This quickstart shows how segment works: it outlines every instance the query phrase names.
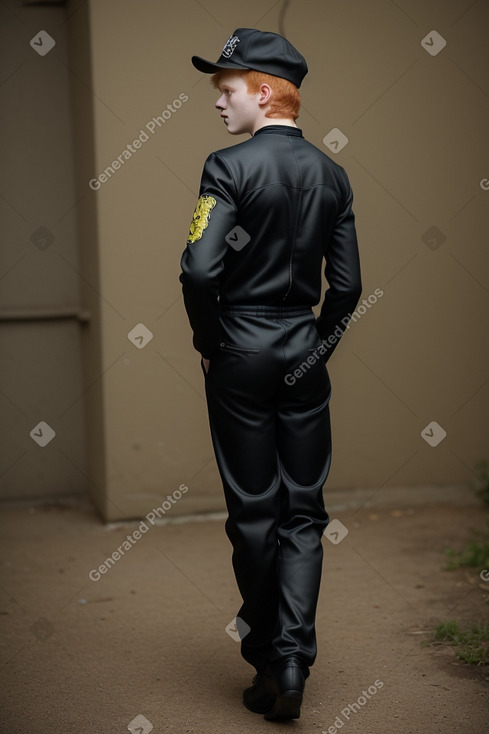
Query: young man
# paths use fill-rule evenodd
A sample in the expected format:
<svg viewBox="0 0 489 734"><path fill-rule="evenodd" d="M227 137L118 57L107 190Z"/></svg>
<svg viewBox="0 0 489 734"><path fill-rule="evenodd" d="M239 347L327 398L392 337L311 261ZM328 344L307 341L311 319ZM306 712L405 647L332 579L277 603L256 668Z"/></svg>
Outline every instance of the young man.
<svg viewBox="0 0 489 734"><path fill-rule="evenodd" d="M244 706L269 720L299 718L305 681L316 656L315 618L322 563L322 534L329 520L321 493L329 471L331 452L329 405L331 386L325 365L342 334L362 292L350 185L343 169L305 139L296 124L300 103L298 89L308 69L304 58L284 37L243 27L231 34L216 64L194 56L193 65L202 72L214 74L212 81L221 94L215 105L230 134L250 133L251 139L211 154L205 162L197 204L181 264L184 301L193 333L193 344L202 357L211 434L229 515L225 528L233 547L233 566L243 602L237 618L242 655L257 671L252 686L243 692ZM317 321L311 308L320 301L323 260L328 286Z"/></svg>

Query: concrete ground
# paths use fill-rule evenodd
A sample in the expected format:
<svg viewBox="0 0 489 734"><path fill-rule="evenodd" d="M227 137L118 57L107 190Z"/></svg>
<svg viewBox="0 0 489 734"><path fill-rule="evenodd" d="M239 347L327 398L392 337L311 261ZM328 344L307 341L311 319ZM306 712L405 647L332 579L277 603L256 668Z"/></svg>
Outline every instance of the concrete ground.
<svg viewBox="0 0 489 734"><path fill-rule="evenodd" d="M489 583L470 571L445 572L445 547L460 547L470 536L470 528L487 528L488 515L467 491L427 489L378 493L369 502L367 493L325 494L330 515L349 529L324 540L325 560L317 623L319 655L307 684L301 719L286 723L267 722L241 705L241 692L250 682L254 671L240 658L238 643L225 630L241 604L231 569L231 549L224 532L223 516L201 517L151 526L138 537L138 522L104 526L88 504L6 507L1 516L2 575L0 612L3 631L1 654L1 731L11 734L101 734L162 732L180 734L258 734L282 731L358 734L380 733L485 734L489 729L489 671L459 663L452 648L420 646L439 622L455 619L463 624L488 620ZM110 568L103 564L119 548L119 558Z"/></svg>

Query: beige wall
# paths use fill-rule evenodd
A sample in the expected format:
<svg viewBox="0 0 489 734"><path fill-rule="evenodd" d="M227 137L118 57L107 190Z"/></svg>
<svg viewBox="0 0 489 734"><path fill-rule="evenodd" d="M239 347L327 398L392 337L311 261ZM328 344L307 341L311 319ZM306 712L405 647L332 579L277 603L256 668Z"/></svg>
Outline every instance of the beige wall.
<svg viewBox="0 0 489 734"><path fill-rule="evenodd" d="M353 324L329 364L333 387L332 411L334 456L329 488L404 486L466 482L473 478L474 461L488 458L487 375L488 291L487 218L489 194L479 183L488 178L487 135L489 112L487 87L489 7L485 2L433 0L428 3L294 1L283 16L283 31L308 59L310 73L302 86L303 110L299 121L306 137L327 153L322 137L337 127L350 139L344 150L330 155L347 169L353 187L364 278L364 299L380 288L384 294ZM178 280L179 262L196 198L203 161L210 151L240 141L227 135L213 109L214 91L189 62L193 53L216 59L227 36L240 25L278 32L282 3L208 1L169 3L91 0L69 4L69 77L75 133L76 218L82 273L73 291L80 290L82 307L91 313L91 321L83 331L87 464L72 454L69 459L83 471L100 512L107 519L144 516L185 483L189 491L171 508L171 515L224 507L210 443L201 372L183 307ZM144 129L149 139L95 192L89 185ZM144 127L182 95L189 98L153 134ZM430 447L420 433L432 421L437 421L448 435L437 447ZM448 45L435 57L427 53L420 41L435 28ZM140 350L126 336L140 322L154 335ZM432 226L446 238L435 250L423 242ZM55 449L54 439L42 452Z"/></svg>
<svg viewBox="0 0 489 734"><path fill-rule="evenodd" d="M72 128L69 103L70 73L64 8L25 7L18 0L2 4L0 11L0 44L2 51L0 82L0 194L0 432L0 499L43 498L86 493L83 394L80 333L84 329L80 309L80 284L77 244L76 198L73 175ZM46 56L40 56L29 44L44 29L55 39L55 46ZM42 448L29 435L42 420L55 432L55 438ZM48 434L42 428L35 431L41 440Z"/></svg>

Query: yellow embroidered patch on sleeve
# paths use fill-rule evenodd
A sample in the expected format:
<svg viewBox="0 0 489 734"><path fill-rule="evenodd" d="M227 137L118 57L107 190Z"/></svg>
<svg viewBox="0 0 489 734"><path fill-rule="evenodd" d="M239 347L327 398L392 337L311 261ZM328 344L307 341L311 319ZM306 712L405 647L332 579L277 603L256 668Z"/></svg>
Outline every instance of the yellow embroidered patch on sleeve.
<svg viewBox="0 0 489 734"><path fill-rule="evenodd" d="M189 235L187 241L189 243L194 243L202 237L203 231L207 228L209 221L210 213L217 203L216 199L209 195L202 195L198 199L190 226Z"/></svg>

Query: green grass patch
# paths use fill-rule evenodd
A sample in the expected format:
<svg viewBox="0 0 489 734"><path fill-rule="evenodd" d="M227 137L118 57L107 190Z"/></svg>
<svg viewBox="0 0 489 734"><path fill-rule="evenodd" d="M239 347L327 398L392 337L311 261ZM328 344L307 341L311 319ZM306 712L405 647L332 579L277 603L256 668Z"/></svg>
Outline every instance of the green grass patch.
<svg viewBox="0 0 489 734"><path fill-rule="evenodd" d="M444 643L458 648L456 652L458 658L467 663L478 665L484 665L489 664L489 624L473 625L469 631L465 631L460 629L456 621L452 620L448 622L440 624L436 627L433 636L433 641L431 644ZM430 644L429 641L423 644Z"/></svg>
<svg viewBox="0 0 489 734"><path fill-rule="evenodd" d="M452 570L464 567L474 568L480 571L484 569L489 569L489 539L486 532L479 532L475 534L479 538L468 541L459 552L451 548L446 548L445 553L449 558L446 568L448 570Z"/></svg>

